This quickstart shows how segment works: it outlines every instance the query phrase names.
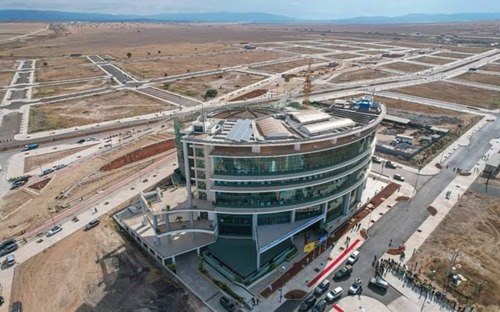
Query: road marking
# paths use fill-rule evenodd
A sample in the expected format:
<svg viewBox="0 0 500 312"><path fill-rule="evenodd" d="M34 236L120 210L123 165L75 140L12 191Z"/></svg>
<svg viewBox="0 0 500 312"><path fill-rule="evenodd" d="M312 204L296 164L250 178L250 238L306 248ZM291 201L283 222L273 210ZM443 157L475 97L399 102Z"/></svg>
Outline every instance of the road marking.
<svg viewBox="0 0 500 312"><path fill-rule="evenodd" d="M337 264L348 254L355 248L360 241L361 240L357 239L352 243L354 244L351 245L346 249L331 263L319 274L312 280L306 285L309 287L313 286L316 282L324 276Z"/></svg>

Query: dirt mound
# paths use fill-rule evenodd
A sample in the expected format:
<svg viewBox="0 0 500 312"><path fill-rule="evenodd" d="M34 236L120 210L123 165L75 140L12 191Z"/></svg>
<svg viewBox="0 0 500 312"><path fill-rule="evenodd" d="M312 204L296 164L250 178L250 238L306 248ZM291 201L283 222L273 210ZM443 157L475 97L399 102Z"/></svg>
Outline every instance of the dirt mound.
<svg viewBox="0 0 500 312"><path fill-rule="evenodd" d="M33 189L41 191L39 190L41 190L50 182L51 178L48 178L33 184L28 187Z"/></svg>
<svg viewBox="0 0 500 312"><path fill-rule="evenodd" d="M396 201L408 201L410 198L406 196L400 196L396 198Z"/></svg>
<svg viewBox="0 0 500 312"><path fill-rule="evenodd" d="M118 158L114 160L100 168L101 171L109 171L120 168L131 163L139 161L150 157L154 155L159 154L175 147L175 139L170 139L161 142L155 143L134 151L128 154Z"/></svg>
<svg viewBox="0 0 500 312"><path fill-rule="evenodd" d="M296 290L292 290L286 293L284 297L287 299L292 300L302 300L307 294L307 292L300 290L294 289Z"/></svg>
<svg viewBox="0 0 500 312"><path fill-rule="evenodd" d="M269 91L266 89L257 89L240 96L229 101L231 102L236 101L240 101L255 98L263 95Z"/></svg>
<svg viewBox="0 0 500 312"><path fill-rule="evenodd" d="M405 247L404 245L400 245L398 248L394 248L388 249L386 253L392 255L399 255L403 252L405 251Z"/></svg>
<svg viewBox="0 0 500 312"><path fill-rule="evenodd" d="M429 206L427 209L432 216L435 216L437 213L437 209L432 206Z"/></svg>

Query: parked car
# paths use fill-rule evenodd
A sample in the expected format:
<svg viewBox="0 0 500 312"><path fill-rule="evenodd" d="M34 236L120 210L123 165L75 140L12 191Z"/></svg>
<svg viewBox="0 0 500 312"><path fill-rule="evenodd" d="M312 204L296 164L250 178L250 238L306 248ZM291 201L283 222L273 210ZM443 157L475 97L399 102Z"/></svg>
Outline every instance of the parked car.
<svg viewBox="0 0 500 312"><path fill-rule="evenodd" d="M22 303L19 301L17 301L12 304L11 312L22 312Z"/></svg>
<svg viewBox="0 0 500 312"><path fill-rule="evenodd" d="M98 224L99 226L100 221L99 219L95 219L91 221L87 224L85 226L84 230L86 231L91 229L97 226Z"/></svg>
<svg viewBox="0 0 500 312"><path fill-rule="evenodd" d="M315 296L309 296L304 300L300 306L298 311L301 312L305 312L311 309L315 304L317 300Z"/></svg>
<svg viewBox="0 0 500 312"><path fill-rule="evenodd" d="M341 269L336 272L335 271L334 278L337 279L341 279L345 277L350 275L351 274L353 269L351 265L346 265Z"/></svg>
<svg viewBox="0 0 500 312"><path fill-rule="evenodd" d="M375 277L370 279L369 283L373 285L383 289L387 289L389 286L388 282L383 279L384 278L379 277Z"/></svg>
<svg viewBox="0 0 500 312"><path fill-rule="evenodd" d="M55 169L50 168L48 169L43 170L41 175L39 176L44 176L49 174L55 171L53 170Z"/></svg>
<svg viewBox="0 0 500 312"><path fill-rule="evenodd" d="M55 170L59 170L68 166L65 164L60 164L55 166L54 167Z"/></svg>
<svg viewBox="0 0 500 312"><path fill-rule="evenodd" d="M3 296L0 296L0 306L2 306L5 301Z"/></svg>
<svg viewBox="0 0 500 312"><path fill-rule="evenodd" d="M52 236L61 231L62 231L62 226L59 224L57 224L50 229L49 230L46 235L48 237Z"/></svg>
<svg viewBox="0 0 500 312"><path fill-rule="evenodd" d="M385 167L395 169L397 169L397 165L391 161L387 161L386 160Z"/></svg>
<svg viewBox="0 0 500 312"><path fill-rule="evenodd" d="M373 155L372 160L374 163L378 163L378 164L382 163L382 159L380 157L374 156Z"/></svg>
<svg viewBox="0 0 500 312"><path fill-rule="evenodd" d="M8 254L18 249L18 245L16 241L12 239L10 239L0 244L0 256L3 256Z"/></svg>
<svg viewBox="0 0 500 312"><path fill-rule="evenodd" d="M8 255L6 258L5 263L9 266L11 266L15 264L16 263L15 256L13 255Z"/></svg>
<svg viewBox="0 0 500 312"><path fill-rule="evenodd" d="M87 141L85 139L81 139L79 140L75 143L81 144Z"/></svg>
<svg viewBox="0 0 500 312"><path fill-rule="evenodd" d="M360 278L356 278L356 279L352 285L350 287L348 293L351 294L355 295L359 293L362 287L362 280Z"/></svg>
<svg viewBox="0 0 500 312"><path fill-rule="evenodd" d="M323 299L322 299L313 307L312 312L324 312L327 305L327 302Z"/></svg>
<svg viewBox="0 0 500 312"><path fill-rule="evenodd" d="M355 251L349 256L347 260L347 264L350 264L351 265L355 263L359 258L360 252L357 250Z"/></svg>
<svg viewBox="0 0 500 312"><path fill-rule="evenodd" d="M326 279L325 279L316 287L314 291L314 295L318 296L318 297L322 295L328 290L330 286L330 282Z"/></svg>
<svg viewBox="0 0 500 312"><path fill-rule="evenodd" d="M343 289L339 286L327 293L326 298L327 301L332 302L337 299L340 298L343 293Z"/></svg>
<svg viewBox="0 0 500 312"><path fill-rule="evenodd" d="M21 181L14 182L11 187L10 189L13 190L18 188L24 185L24 183L25 185L27 181L23 180L19 180Z"/></svg>
<svg viewBox="0 0 500 312"><path fill-rule="evenodd" d="M233 312L235 310L235 306L233 302L227 298L225 297L221 297L219 301L222 306L229 312Z"/></svg>
<svg viewBox="0 0 500 312"><path fill-rule="evenodd" d="M405 180L405 178L399 174L394 174L393 177L393 179L404 182Z"/></svg>

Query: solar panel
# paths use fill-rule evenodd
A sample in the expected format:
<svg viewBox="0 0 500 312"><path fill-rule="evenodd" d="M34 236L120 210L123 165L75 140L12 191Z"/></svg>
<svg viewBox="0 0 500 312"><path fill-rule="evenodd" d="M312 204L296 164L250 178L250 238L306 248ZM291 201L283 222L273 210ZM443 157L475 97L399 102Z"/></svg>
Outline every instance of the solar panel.
<svg viewBox="0 0 500 312"><path fill-rule="evenodd" d="M247 119L243 120L244 119L241 119L237 120L233 127L228 134L227 137L228 140L239 142L244 141L249 141L252 136L253 132L253 130L251 126L252 125L252 121Z"/></svg>

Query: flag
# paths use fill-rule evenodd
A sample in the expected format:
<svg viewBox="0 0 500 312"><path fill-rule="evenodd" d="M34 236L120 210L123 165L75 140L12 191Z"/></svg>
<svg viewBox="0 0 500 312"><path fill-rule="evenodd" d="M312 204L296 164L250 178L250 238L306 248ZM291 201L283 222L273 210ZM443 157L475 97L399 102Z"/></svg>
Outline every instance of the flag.
<svg viewBox="0 0 500 312"><path fill-rule="evenodd" d="M303 252L306 253L310 252L314 250L316 246L316 244L314 241L305 245L304 246Z"/></svg>

